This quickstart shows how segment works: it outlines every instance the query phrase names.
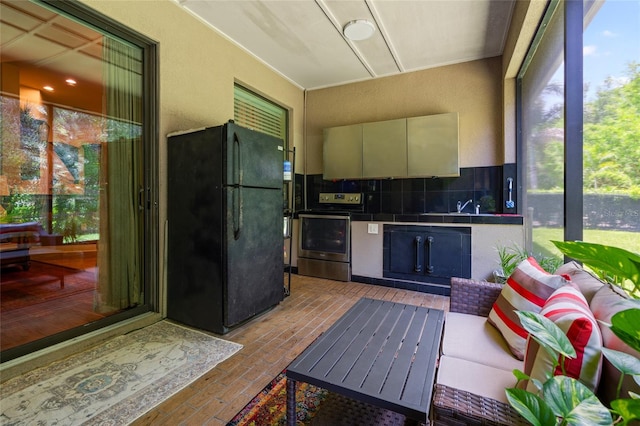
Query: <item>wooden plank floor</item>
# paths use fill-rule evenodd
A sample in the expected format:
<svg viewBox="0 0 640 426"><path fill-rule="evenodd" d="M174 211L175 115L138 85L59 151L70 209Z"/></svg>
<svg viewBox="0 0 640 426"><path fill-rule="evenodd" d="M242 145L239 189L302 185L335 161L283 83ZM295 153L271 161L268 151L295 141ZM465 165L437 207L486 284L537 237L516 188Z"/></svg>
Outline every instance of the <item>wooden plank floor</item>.
<svg viewBox="0 0 640 426"><path fill-rule="evenodd" d="M237 329L221 337L244 345L242 350L204 375L192 384L136 421L133 425L224 425L299 354L361 297L367 297L447 310L449 305L448 297L351 282L343 282L293 275L291 293L280 305Z"/></svg>
<svg viewBox="0 0 640 426"><path fill-rule="evenodd" d="M69 252L64 255L46 257L32 256L30 269L26 272L20 267L3 268L0 272L0 350L4 351L42 338L96 321L111 314L96 312L94 308L97 275L95 255ZM64 289L60 283L64 278Z"/></svg>

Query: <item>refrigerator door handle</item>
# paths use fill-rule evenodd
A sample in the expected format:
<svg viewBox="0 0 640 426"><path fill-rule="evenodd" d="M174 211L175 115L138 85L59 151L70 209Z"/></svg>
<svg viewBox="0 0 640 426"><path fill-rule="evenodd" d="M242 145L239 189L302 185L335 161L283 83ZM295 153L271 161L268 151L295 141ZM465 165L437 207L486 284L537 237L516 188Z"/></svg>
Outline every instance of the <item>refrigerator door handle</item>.
<svg viewBox="0 0 640 426"><path fill-rule="evenodd" d="M242 186L235 186L231 189L233 192L233 231L234 239L237 240L239 239L242 226L243 218L243 207Z"/></svg>
<svg viewBox="0 0 640 426"><path fill-rule="evenodd" d="M241 155L242 157L241 151L242 152L239 138L236 132L234 132L234 150L233 150L234 184L241 185L243 184L242 180L243 176L242 169L241 170L242 164L242 160Z"/></svg>
<svg viewBox="0 0 640 426"><path fill-rule="evenodd" d="M242 226L243 216L243 206L242 191L243 175L241 167L242 163L241 155L241 146L239 138L236 132L234 132L234 149L233 153L234 161L234 178L236 178L234 182L234 208L233 212L234 236L235 241L239 239Z"/></svg>

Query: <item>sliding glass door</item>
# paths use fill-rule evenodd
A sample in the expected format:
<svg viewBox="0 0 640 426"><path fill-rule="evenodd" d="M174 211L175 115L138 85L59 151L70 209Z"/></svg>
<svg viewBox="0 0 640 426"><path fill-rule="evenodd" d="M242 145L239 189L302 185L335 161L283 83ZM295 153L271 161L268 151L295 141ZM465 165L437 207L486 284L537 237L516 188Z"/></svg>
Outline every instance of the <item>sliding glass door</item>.
<svg viewBox="0 0 640 426"><path fill-rule="evenodd" d="M2 84L0 97L2 141L0 163L0 248L2 256L1 292L1 337L2 362L152 308L154 288L151 271L157 256L146 244L153 239L154 214L151 210L154 162L149 106L156 95L150 92L147 78L150 47L97 29L91 23L91 11L76 5L63 12L42 3L1 1L0 8L2 31Z"/></svg>

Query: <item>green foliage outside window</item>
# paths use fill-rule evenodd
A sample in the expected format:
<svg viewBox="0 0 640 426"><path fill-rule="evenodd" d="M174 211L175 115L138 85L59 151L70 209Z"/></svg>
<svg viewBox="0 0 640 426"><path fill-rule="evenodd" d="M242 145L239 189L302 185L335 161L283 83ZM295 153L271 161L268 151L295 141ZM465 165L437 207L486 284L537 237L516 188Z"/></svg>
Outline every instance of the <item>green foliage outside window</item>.
<svg viewBox="0 0 640 426"><path fill-rule="evenodd" d="M621 85L610 78L597 93L593 101L585 101L584 108L583 144L584 156L584 193L615 193L631 195L635 198L640 198L640 102L640 63L633 62L628 65L625 83ZM563 188L564 149L562 108L551 106L543 111L538 111L541 117L540 128L536 130L540 139L536 145L537 190L551 190ZM544 90L548 95L557 94L563 90L555 84L551 84Z"/></svg>
<svg viewBox="0 0 640 426"><path fill-rule="evenodd" d="M585 104L584 129L584 183L585 191L591 190L601 192L621 191L629 193L640 199L640 63L630 63L627 72L628 82L616 88L612 79L607 80L604 87L598 92L595 101Z"/></svg>

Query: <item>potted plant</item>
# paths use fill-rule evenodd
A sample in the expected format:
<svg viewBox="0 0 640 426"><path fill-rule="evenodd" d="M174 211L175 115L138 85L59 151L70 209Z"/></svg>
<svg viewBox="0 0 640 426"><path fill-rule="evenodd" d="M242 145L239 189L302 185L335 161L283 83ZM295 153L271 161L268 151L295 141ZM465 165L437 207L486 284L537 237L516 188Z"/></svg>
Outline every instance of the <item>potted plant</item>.
<svg viewBox="0 0 640 426"><path fill-rule="evenodd" d="M507 279L521 262L532 255L523 248L517 245L510 247L498 246L497 248L499 259L499 268L494 271L494 281L500 283L505 283ZM546 271L552 273L561 265L562 260L556 257L550 256L536 256L535 257L541 267Z"/></svg>
<svg viewBox="0 0 640 426"><path fill-rule="evenodd" d="M565 357L576 357L575 350L564 332L549 319L540 314L529 312L518 312L522 325L540 345L542 349L548 351L555 364L543 382L533 379L519 370L514 370L514 374L518 380L532 380L538 391L534 393L518 388L507 389L507 398L512 407L522 415L526 420L535 425L577 425L592 424L596 425L625 424L640 420L640 396L632 393L628 395L620 395L620 389L624 375L631 375L640 386L640 359L626 353L604 348L601 352L621 373L617 398L611 402L611 409L607 408L595 395L592 391L577 380L562 374L553 376L552 372L558 365L563 366ZM621 287L633 298L637 299L640 294L640 256L626 250L598 244L581 242L562 242L554 241L555 246L566 255L587 265L604 280ZM612 316L610 327L612 332L633 349L640 351L640 303L638 308L627 309Z"/></svg>
<svg viewBox="0 0 640 426"><path fill-rule="evenodd" d="M604 406L591 390L576 379L563 375L552 376L550 372L544 384L530 377L521 371L514 369L514 374L518 380L532 380L538 389L537 394L523 389L511 388L506 390L508 400L511 406L533 425L609 425L620 422L625 425L634 420L640 420L640 395L631 394L627 399L621 397L611 402L611 410ZM575 350L562 330L541 314L530 312L517 312L523 326L544 350L549 351L556 362L552 371L559 365L563 366L565 357L576 357ZM617 313L612 319L611 330L626 343L636 350L640 351L640 337L636 324L640 324L640 309L631 309ZM640 385L640 360L626 353L604 348L602 353L622 374L620 380L621 384L625 374L632 375L635 381Z"/></svg>

